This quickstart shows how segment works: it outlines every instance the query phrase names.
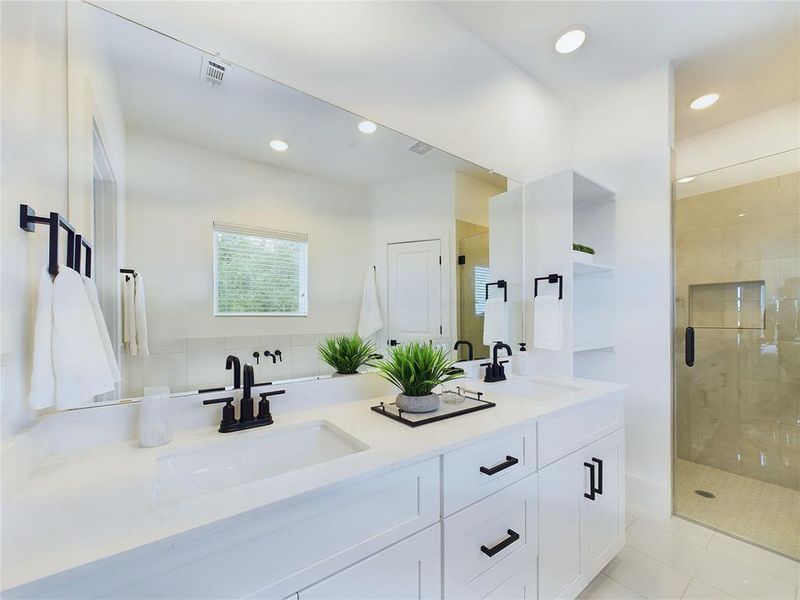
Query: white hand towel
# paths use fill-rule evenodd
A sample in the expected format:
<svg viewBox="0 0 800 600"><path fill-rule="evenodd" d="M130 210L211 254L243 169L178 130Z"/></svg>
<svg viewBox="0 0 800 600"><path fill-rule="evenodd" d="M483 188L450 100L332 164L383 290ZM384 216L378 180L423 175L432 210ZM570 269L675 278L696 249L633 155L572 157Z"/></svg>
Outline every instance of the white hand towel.
<svg viewBox="0 0 800 600"><path fill-rule="evenodd" d="M53 406L55 401L55 379L53 371L52 352L53 308L53 280L46 266L42 271L40 279L34 337L33 364L29 397L29 402L32 408L41 409Z"/></svg>
<svg viewBox="0 0 800 600"><path fill-rule="evenodd" d="M121 375L109 334L107 326L100 306L97 289L92 279L82 275L82 278L91 307L94 315L102 345L108 362L113 381L116 382L121 382Z"/></svg>
<svg viewBox="0 0 800 600"><path fill-rule="evenodd" d="M149 356L147 319L146 316L146 303L145 288L142 274L137 273L134 278L134 303L135 321L136 343L139 355L144 356Z"/></svg>
<svg viewBox="0 0 800 600"><path fill-rule="evenodd" d="M557 296L549 295L539 295L534 298L534 313L533 342L534 348L557 351L563 350L563 318L562 311L563 301L559 300Z"/></svg>
<svg viewBox="0 0 800 600"><path fill-rule="evenodd" d="M55 405L60 410L91 404L94 396L114 390L114 382L99 333L96 320L80 274L62 264L53 284L52 312L53 316L52 341L53 372L55 376Z"/></svg>
<svg viewBox="0 0 800 600"><path fill-rule="evenodd" d="M371 266L367 271L364 282L360 314L358 324L358 335L362 338L366 338L377 332L383 327L383 322L377 292L377 288L375 278L375 269Z"/></svg>
<svg viewBox="0 0 800 600"><path fill-rule="evenodd" d="M509 335L509 322L508 303L501 298L488 298L485 303L483 344L491 347L495 341L502 341L510 344Z"/></svg>
<svg viewBox="0 0 800 600"><path fill-rule="evenodd" d="M135 292L133 275L126 275L123 280L122 285L122 306L123 328L123 341L130 355L135 356L138 354L138 347L136 343L136 325L134 296Z"/></svg>

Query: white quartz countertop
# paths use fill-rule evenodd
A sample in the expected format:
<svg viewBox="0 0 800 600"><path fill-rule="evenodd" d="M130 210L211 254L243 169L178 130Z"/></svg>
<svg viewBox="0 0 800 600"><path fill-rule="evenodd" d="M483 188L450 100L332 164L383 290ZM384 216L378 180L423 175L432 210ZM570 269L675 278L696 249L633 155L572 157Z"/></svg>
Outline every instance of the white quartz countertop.
<svg viewBox="0 0 800 600"><path fill-rule="evenodd" d="M76 454L51 456L35 470L11 501L3 505L2 587L8 589L252 510L292 502L433 457L478 439L574 406L594 398L623 389L623 385L570 378L517 378L509 375L509 383L523 380L564 386L564 393L541 399L501 393L502 384L488 384L470 379L455 383L485 392L484 398L496 403L496 407L413 428L368 410L380 401L393 402L392 396L312 408L277 417L272 426L224 435L211 428L178 434L170 445L149 449L140 448L134 440ZM264 436L282 428L324 419L367 445L368 449L343 457L168 506L155 506L154 497L157 458L185 450L248 436Z"/></svg>

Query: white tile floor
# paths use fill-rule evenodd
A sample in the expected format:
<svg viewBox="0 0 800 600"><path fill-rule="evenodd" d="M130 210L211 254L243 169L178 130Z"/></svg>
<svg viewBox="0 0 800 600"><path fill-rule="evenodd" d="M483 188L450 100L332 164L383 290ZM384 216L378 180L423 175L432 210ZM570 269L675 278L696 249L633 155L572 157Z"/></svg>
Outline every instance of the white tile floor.
<svg viewBox="0 0 800 600"><path fill-rule="evenodd" d="M800 600L800 563L751 545L715 531L676 517L658 517L628 507L627 546L579 596L580 600L624 600L631 599L706 600L734 598L744 600Z"/></svg>

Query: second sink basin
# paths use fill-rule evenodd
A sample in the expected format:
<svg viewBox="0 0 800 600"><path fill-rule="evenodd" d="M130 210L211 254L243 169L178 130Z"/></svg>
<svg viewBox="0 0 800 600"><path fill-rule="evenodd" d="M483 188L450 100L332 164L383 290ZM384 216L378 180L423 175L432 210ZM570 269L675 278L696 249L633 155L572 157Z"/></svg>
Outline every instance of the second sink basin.
<svg viewBox="0 0 800 600"><path fill-rule="evenodd" d="M158 458L156 470L155 500L156 506L165 506L321 463L365 450L369 447L327 421L321 420L267 432L248 432L243 438L222 441ZM241 434L225 434L235 436Z"/></svg>
<svg viewBox="0 0 800 600"><path fill-rule="evenodd" d="M500 393L528 398L535 400L541 400L554 397L575 391L579 388L562 385L541 382L525 378L514 379L504 382L487 384L486 390L494 390Z"/></svg>

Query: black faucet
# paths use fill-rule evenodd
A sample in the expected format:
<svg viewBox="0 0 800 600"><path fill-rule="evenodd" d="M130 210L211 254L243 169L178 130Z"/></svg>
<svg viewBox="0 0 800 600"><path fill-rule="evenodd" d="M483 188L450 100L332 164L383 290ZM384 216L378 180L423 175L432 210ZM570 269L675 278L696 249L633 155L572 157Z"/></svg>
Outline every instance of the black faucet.
<svg viewBox="0 0 800 600"><path fill-rule="evenodd" d="M258 406L258 415L254 416L254 401L251 394L254 383L253 365L245 364L243 368L244 382L243 393L240 403L240 415L237 421L233 405L234 397L203 400L203 405L225 403L222 412L222 418L219 429L220 433L225 433L269 425L273 423L268 396L284 394L286 390L277 390L260 393L261 399Z"/></svg>
<svg viewBox="0 0 800 600"><path fill-rule="evenodd" d="M240 371L240 362L239 358L233 355L228 355L226 359L226 370L234 370L233 376L234 384L234 389L239 389L241 384L240 381L241 374Z"/></svg>
<svg viewBox="0 0 800 600"><path fill-rule="evenodd" d="M502 381L506 380L506 378L503 364L508 361L498 361L498 351L501 349L505 349L508 356L512 356L512 351L509 345L499 341L494 344L492 354L493 358L492 363L486 363L481 366L486 366L486 374L484 380L486 383Z"/></svg>
<svg viewBox="0 0 800 600"><path fill-rule="evenodd" d="M273 365L274 364L275 364L277 358L275 354L268 350L265 350L263 354L265 358L272 358Z"/></svg>
<svg viewBox="0 0 800 600"><path fill-rule="evenodd" d="M458 340L452 349L457 351L461 345L467 345L468 351L468 356L467 360L472 361L474 356L473 351L473 345L470 341L466 340Z"/></svg>
<svg viewBox="0 0 800 600"><path fill-rule="evenodd" d="M251 391L254 384L254 373L252 364L245 364L243 368L243 394L240 403L240 414L239 423L247 423L254 420L254 401L251 394Z"/></svg>

